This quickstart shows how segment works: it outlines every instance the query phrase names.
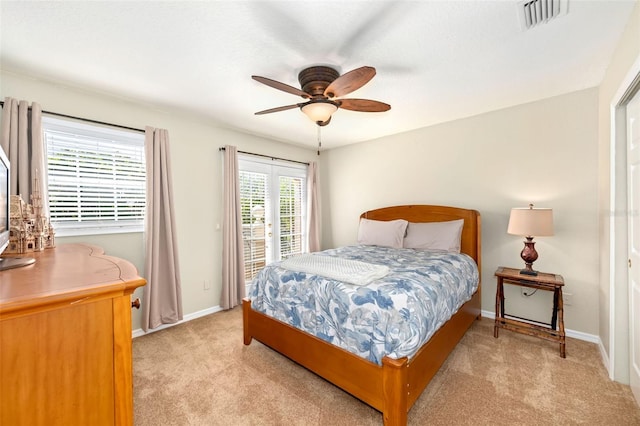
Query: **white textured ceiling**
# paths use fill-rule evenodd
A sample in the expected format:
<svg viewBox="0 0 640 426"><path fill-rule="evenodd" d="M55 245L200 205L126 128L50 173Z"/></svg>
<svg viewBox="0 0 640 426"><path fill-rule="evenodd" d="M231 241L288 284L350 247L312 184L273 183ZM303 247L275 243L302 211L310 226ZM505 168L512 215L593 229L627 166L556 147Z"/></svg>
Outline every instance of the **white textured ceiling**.
<svg viewBox="0 0 640 426"><path fill-rule="evenodd" d="M311 65L331 65L342 73L366 65L375 67L378 73L368 84L347 96L388 102L393 108L385 113L367 113L338 110L329 125L322 128L322 147L333 147L372 139L599 85L636 0L569 0L568 13L527 31L521 29L515 0L435 1L89 1L24 2L2 0L0 4L0 66L6 70L140 101L168 111L182 110L200 115L213 123L291 143L315 146L317 141L316 127L298 108L255 117L255 111L301 102L301 98L252 81L251 75L261 75L299 88L297 72Z"/></svg>

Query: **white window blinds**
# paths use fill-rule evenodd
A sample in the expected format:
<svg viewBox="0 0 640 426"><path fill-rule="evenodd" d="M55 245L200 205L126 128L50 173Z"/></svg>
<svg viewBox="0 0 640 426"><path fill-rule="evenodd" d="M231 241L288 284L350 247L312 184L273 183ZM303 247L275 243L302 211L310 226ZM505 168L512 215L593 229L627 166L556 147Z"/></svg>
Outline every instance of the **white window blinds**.
<svg viewBox="0 0 640 426"><path fill-rule="evenodd" d="M48 190L51 221L59 234L66 235L94 233L138 232L143 230L145 207L145 179L144 134L142 133L48 117L43 117L43 130L47 149L48 177Z"/></svg>
<svg viewBox="0 0 640 426"><path fill-rule="evenodd" d="M303 241L305 228L303 215L305 211L303 208L304 203L303 199L306 182L306 178L300 177L284 176L280 176L279 194L280 202L280 258L284 259L293 255L303 253Z"/></svg>
<svg viewBox="0 0 640 426"><path fill-rule="evenodd" d="M269 175L264 173L245 171L240 171L239 175L240 181L241 212L242 218L242 228L244 247L245 281L250 281L257 273L261 269L268 263L267 254L267 236L265 218L265 213L270 204L269 195Z"/></svg>

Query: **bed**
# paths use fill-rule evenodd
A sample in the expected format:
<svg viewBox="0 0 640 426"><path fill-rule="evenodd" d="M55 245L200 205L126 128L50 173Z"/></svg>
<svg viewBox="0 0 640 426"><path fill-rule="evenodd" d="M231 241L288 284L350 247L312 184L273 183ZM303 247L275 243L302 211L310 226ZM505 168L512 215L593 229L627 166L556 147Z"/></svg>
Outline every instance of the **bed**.
<svg viewBox="0 0 640 426"><path fill-rule="evenodd" d="M384 425L406 425L408 412L420 395L475 319L480 319L480 284L478 280L477 288L469 300L465 303L423 344L411 356L393 357L385 355L377 362L362 357L252 308L250 299L243 299L244 344L249 345L254 338L310 370L358 398L382 413ZM375 221L390 221L402 219L412 223L463 221L460 243L460 252L470 256L476 263L479 277L480 272L481 238L480 216L478 211L445 206L409 205L389 207L368 211L362 214L360 218Z"/></svg>

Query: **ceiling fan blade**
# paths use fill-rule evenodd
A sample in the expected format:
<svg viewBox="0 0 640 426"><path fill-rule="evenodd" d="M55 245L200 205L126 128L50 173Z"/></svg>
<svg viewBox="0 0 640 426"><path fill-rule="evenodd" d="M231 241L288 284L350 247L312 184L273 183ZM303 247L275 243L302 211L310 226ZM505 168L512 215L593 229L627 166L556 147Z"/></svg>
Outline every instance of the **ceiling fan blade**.
<svg viewBox="0 0 640 426"><path fill-rule="evenodd" d="M283 111L299 107L299 104L292 104L294 105L290 105L273 108L261 111L255 113L255 115L261 115L266 114Z"/></svg>
<svg viewBox="0 0 640 426"><path fill-rule="evenodd" d="M339 77L330 84L324 91L324 95L330 98L343 96L356 90L368 82L376 75L376 70L372 67L364 66L348 72Z"/></svg>
<svg viewBox="0 0 640 426"><path fill-rule="evenodd" d="M298 95L304 98L310 98L310 95L303 91L299 89L277 81L264 77L254 75L251 78L266 85L291 94Z"/></svg>
<svg viewBox="0 0 640 426"><path fill-rule="evenodd" d="M388 111L391 107L390 105L382 102L372 100L364 99L341 99L337 101L340 105L340 108L350 110L364 112L381 112Z"/></svg>

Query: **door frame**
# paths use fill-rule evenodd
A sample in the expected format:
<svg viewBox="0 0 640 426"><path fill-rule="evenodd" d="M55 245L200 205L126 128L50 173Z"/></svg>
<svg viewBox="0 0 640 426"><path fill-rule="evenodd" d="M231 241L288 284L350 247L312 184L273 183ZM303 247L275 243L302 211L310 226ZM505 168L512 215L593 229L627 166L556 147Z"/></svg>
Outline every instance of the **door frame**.
<svg viewBox="0 0 640 426"><path fill-rule="evenodd" d="M640 73L640 56L638 56L620 84L610 105L610 168L610 200L609 237L609 354L607 366L610 379L624 383L629 384L629 318L628 269L627 265L628 253L628 221L625 213L628 209L627 203L626 124L626 108L622 103L629 90L633 87L635 79Z"/></svg>
<svg viewBox="0 0 640 426"><path fill-rule="evenodd" d="M640 332L638 321L640 314L638 301L640 278L640 257L637 251L637 233L628 232L627 251L628 261L627 270L628 282L629 314L629 382L634 397L640 405L640 371L637 363L639 355L636 351L640 342ZM627 136L626 140L627 146L626 155L627 171L627 217L628 229L635 230L638 226L639 214L636 194L640 191L640 175L632 173L632 167L640 167L640 148L637 142L640 135L640 121L635 124L636 133L632 133L629 128L629 124L634 120L640 120L640 73L636 77L632 90L629 94L626 104L627 128ZM636 141L633 151L630 136ZM633 111L628 107L633 103Z"/></svg>

